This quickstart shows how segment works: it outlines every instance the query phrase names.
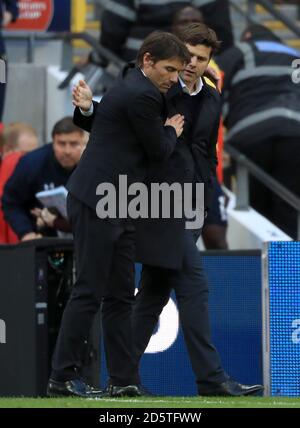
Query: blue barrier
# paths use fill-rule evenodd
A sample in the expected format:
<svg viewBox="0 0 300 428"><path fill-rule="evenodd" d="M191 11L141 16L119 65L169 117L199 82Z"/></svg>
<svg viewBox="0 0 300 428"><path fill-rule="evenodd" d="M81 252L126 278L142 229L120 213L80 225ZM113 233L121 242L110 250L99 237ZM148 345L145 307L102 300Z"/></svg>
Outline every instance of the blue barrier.
<svg viewBox="0 0 300 428"><path fill-rule="evenodd" d="M203 252L203 263L206 270L210 285L210 304L212 331L214 343L220 353L225 370L233 377L241 382L250 384L262 383L262 354L261 287L261 256L259 251L231 251L227 252ZM188 396L197 394L195 381L186 350L181 330L177 331L177 310L171 302L165 314L160 321L164 326L160 325L150 349L153 353L145 353L141 365L141 376L144 385L156 394L172 396ZM107 373L104 360L102 361L101 376L101 385L105 385L107 381ZM136 280L138 285L141 267L137 266ZM161 352L154 352L156 347L161 350L166 346L170 346ZM165 336L159 340L160 331Z"/></svg>
<svg viewBox="0 0 300 428"><path fill-rule="evenodd" d="M274 396L300 396L300 242L274 242L266 245L264 252L264 292L263 294L264 314L264 380L267 394Z"/></svg>

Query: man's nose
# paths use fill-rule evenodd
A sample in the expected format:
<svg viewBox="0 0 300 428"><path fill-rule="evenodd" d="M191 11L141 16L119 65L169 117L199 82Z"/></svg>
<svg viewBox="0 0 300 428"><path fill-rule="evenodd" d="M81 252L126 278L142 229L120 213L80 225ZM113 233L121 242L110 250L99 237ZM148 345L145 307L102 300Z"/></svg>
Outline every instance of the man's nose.
<svg viewBox="0 0 300 428"><path fill-rule="evenodd" d="M171 78L170 79L172 83L177 83L178 81L179 74L177 71L171 74Z"/></svg>
<svg viewBox="0 0 300 428"><path fill-rule="evenodd" d="M190 61L189 66L196 67L197 62L197 58L196 56L192 56Z"/></svg>
<svg viewBox="0 0 300 428"><path fill-rule="evenodd" d="M64 154L66 155L70 155L72 151L72 150L71 146L67 144L66 146L65 144L64 150Z"/></svg>

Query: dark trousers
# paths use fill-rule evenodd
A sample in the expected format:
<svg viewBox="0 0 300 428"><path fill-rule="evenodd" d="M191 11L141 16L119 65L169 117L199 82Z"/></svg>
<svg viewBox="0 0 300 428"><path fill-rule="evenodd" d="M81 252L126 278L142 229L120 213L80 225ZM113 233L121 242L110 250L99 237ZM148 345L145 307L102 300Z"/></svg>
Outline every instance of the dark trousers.
<svg viewBox="0 0 300 428"><path fill-rule="evenodd" d="M300 198L300 143L299 138L280 138L262 141L249 143L246 147L240 148L251 160L295 194ZM267 188L252 176L250 179L250 200L251 206L267 218L286 233L294 239L297 239L297 218L296 211L281 198Z"/></svg>
<svg viewBox="0 0 300 428"><path fill-rule="evenodd" d="M74 236L74 240L77 276L71 295L64 312L52 363L52 377L57 380L66 380L79 378L83 362L87 343L94 317L98 311L102 300L103 328L108 369L111 383L122 386L139 383L137 363L133 356L133 342L131 313L134 300L134 230L129 221L100 220L93 210L69 194L68 199L68 215L71 223Z"/></svg>
<svg viewBox="0 0 300 428"><path fill-rule="evenodd" d="M184 265L180 271L148 266L144 266L142 272L141 285L136 298L133 315L133 326L135 337L135 347L136 359L140 359L146 348L163 308L167 304L172 289L174 288L178 305L179 314L185 340L192 366L199 388L212 382L221 383L228 378L222 368L219 355L212 343L211 338L208 305L208 283L202 266L200 254L196 246L195 231L186 230Z"/></svg>

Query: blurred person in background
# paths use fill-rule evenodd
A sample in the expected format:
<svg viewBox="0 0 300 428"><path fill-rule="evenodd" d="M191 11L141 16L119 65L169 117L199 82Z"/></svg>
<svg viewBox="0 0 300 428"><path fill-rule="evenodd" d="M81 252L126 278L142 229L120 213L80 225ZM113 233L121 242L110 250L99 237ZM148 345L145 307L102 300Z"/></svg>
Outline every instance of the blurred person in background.
<svg viewBox="0 0 300 428"><path fill-rule="evenodd" d="M230 18L229 4L227 0L196 0L192 1L160 0L153 1L149 0L110 0L105 2L104 10L102 15L100 41L101 45L109 49L126 61L131 61L135 59L138 50L146 36L155 30L171 31L172 23L173 18L177 11L181 9L185 6L193 6L197 8L203 16L205 22L210 28L214 29L223 43L221 49L223 50L231 46L233 42L232 28Z"/></svg>
<svg viewBox="0 0 300 428"><path fill-rule="evenodd" d="M13 22L17 19L19 12L18 7L17 0L0 0L0 55L0 59L7 61L5 45L2 33L2 29L4 28L12 22ZM3 113L5 97L5 84L0 82L0 124L2 121Z"/></svg>
<svg viewBox="0 0 300 428"><path fill-rule="evenodd" d="M224 79L223 101L226 106L225 126L228 130L226 137L226 141L237 148L259 167L287 188L296 195L300 197L300 84L293 80L293 72L299 76L299 72L292 67L293 62L299 58L300 52L286 45L273 33L267 28L261 25L250 25L242 34L241 42L224 52L218 59L218 64L225 74ZM257 180L250 176L250 205L294 239L297 239L297 218L295 210L274 193Z"/></svg>
<svg viewBox="0 0 300 428"><path fill-rule="evenodd" d="M65 186L68 179L78 163L85 148L86 144L86 136L84 132L73 124L73 120L69 117L65 117L56 123L53 128L52 134L53 142L43 146L22 157L18 163L13 173L5 185L2 200L2 205L5 219L21 241L40 238L43 236L57 236L57 231L69 231L69 227L66 228L66 221L61 217L57 216L54 220L49 210L42 210L42 206L35 196L38 191L49 190L61 186Z"/></svg>
<svg viewBox="0 0 300 428"><path fill-rule="evenodd" d="M8 126L2 135L2 139L1 150L2 154L0 164L0 244L10 244L17 243L19 239L4 218L1 202L4 187L10 176L12 175L15 168L21 157L25 154L37 148L39 144L38 136L36 130L29 124L21 122L16 122Z"/></svg>

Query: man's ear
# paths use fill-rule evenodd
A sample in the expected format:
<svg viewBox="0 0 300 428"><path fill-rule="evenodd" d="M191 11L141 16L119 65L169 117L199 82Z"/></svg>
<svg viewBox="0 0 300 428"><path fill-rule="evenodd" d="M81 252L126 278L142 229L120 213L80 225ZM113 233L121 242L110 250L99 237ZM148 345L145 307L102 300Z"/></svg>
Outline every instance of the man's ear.
<svg viewBox="0 0 300 428"><path fill-rule="evenodd" d="M150 53L148 52L146 52L143 57L143 66L147 65L149 66L153 66L154 62L152 57Z"/></svg>

